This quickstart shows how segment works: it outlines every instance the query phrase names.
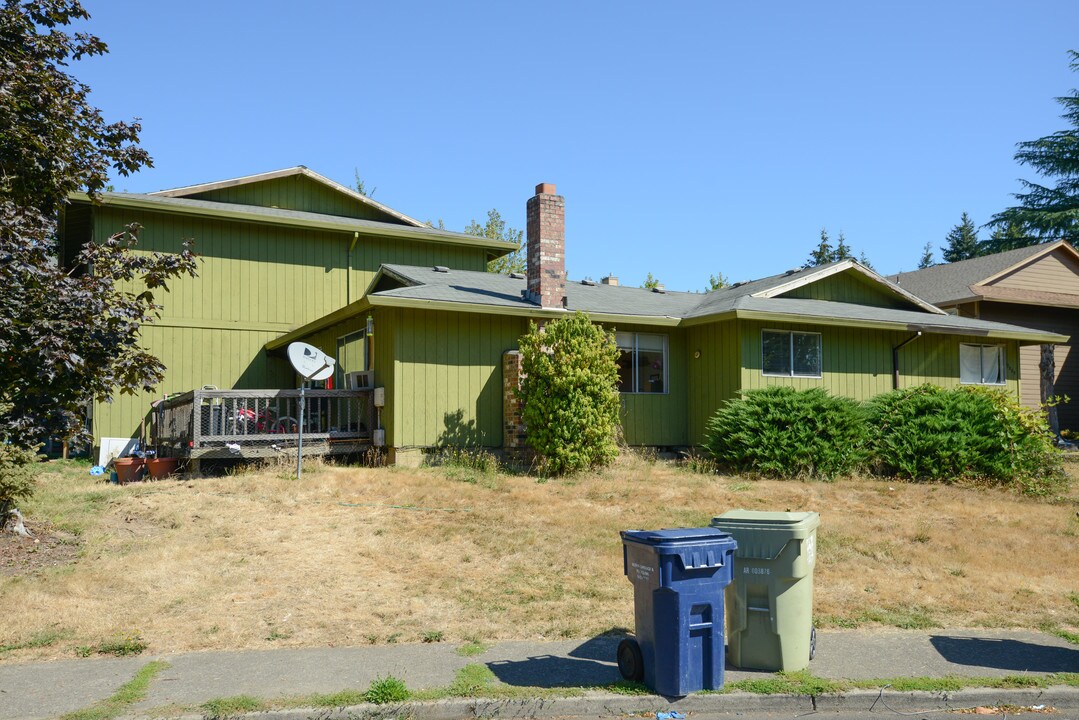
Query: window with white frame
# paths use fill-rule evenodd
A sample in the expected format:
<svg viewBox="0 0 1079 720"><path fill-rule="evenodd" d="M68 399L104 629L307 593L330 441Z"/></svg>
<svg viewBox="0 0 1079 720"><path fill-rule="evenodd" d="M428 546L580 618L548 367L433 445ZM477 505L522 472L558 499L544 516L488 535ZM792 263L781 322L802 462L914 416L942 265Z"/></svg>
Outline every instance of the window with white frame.
<svg viewBox="0 0 1079 720"><path fill-rule="evenodd" d="M997 345L960 344L960 380L962 384L1004 385L1006 376L1004 346Z"/></svg>
<svg viewBox="0 0 1079 720"><path fill-rule="evenodd" d="M770 330L763 330L761 335L762 357L762 371L764 375L795 377L821 377L822 365L822 346L820 333Z"/></svg>
<svg viewBox="0 0 1079 720"><path fill-rule="evenodd" d="M668 339L666 335L626 332L618 332L615 337L620 353L618 361L618 388L621 393L646 393L661 394L667 392L668 372Z"/></svg>

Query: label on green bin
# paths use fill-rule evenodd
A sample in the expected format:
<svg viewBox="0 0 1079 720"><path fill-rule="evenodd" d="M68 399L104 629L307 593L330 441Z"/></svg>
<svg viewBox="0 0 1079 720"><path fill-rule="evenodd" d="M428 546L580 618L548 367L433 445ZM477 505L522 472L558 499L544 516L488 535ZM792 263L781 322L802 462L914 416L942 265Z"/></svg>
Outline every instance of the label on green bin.
<svg viewBox="0 0 1079 720"><path fill-rule="evenodd" d="M816 541L816 536L815 533L807 538L805 542L807 561L808 567L813 567L815 563L816 547L815 549Z"/></svg>

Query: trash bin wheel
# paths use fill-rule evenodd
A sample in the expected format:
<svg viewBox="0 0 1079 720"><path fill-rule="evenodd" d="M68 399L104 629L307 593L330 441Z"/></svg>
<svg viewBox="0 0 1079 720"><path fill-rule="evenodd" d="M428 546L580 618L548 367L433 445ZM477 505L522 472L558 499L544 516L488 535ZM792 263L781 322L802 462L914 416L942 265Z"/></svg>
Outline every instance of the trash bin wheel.
<svg viewBox="0 0 1079 720"><path fill-rule="evenodd" d="M816 628L811 628L809 659L812 661L814 659L816 648L817 635Z"/></svg>
<svg viewBox="0 0 1079 720"><path fill-rule="evenodd" d="M619 671L624 679L640 683L644 678L644 670L643 657L639 645L635 639L627 638L620 641L617 651L617 660Z"/></svg>

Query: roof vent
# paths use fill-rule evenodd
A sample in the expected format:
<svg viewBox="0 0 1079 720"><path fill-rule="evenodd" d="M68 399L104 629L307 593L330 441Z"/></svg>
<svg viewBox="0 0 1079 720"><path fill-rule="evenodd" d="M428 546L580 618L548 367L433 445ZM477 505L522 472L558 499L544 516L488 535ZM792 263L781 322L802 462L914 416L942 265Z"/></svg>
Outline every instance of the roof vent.
<svg viewBox="0 0 1079 720"><path fill-rule="evenodd" d="M581 285L590 286L595 286L596 282L590 279L583 279L580 281Z"/></svg>
<svg viewBox="0 0 1079 720"><path fill-rule="evenodd" d="M784 276L789 276L794 274L800 271L802 269L800 268L795 268L787 270L784 274Z"/></svg>
<svg viewBox="0 0 1079 720"><path fill-rule="evenodd" d="M659 284L652 288L652 292L657 293L664 294L666 293L664 284Z"/></svg>
<svg viewBox="0 0 1079 720"><path fill-rule="evenodd" d="M508 276L512 279L525 279L526 276L524 274L515 272L511 272Z"/></svg>
<svg viewBox="0 0 1079 720"><path fill-rule="evenodd" d="M449 267L437 265L433 267L434 272L443 273L449 273Z"/></svg>
<svg viewBox="0 0 1079 720"><path fill-rule="evenodd" d="M734 283L729 287L733 288L736 288L746 284L744 281L739 281Z"/></svg>

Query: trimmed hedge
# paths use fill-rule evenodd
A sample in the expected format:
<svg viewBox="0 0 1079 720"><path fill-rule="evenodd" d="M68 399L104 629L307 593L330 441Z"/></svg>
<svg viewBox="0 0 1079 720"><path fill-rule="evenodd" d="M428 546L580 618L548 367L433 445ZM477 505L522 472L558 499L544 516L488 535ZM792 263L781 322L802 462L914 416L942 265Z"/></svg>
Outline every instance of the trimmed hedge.
<svg viewBox="0 0 1079 720"><path fill-rule="evenodd" d="M1029 495L1048 496L1060 491L1065 482L1060 451L1054 445L1043 414L1026 409L1004 391L968 386L948 390L928 385L883 394L865 403L829 395L823 389L799 390L779 386L746 392L719 409L707 424L704 444L722 467L732 471L781 478L830 478L863 470L914 481L972 479L1010 486Z"/></svg>

